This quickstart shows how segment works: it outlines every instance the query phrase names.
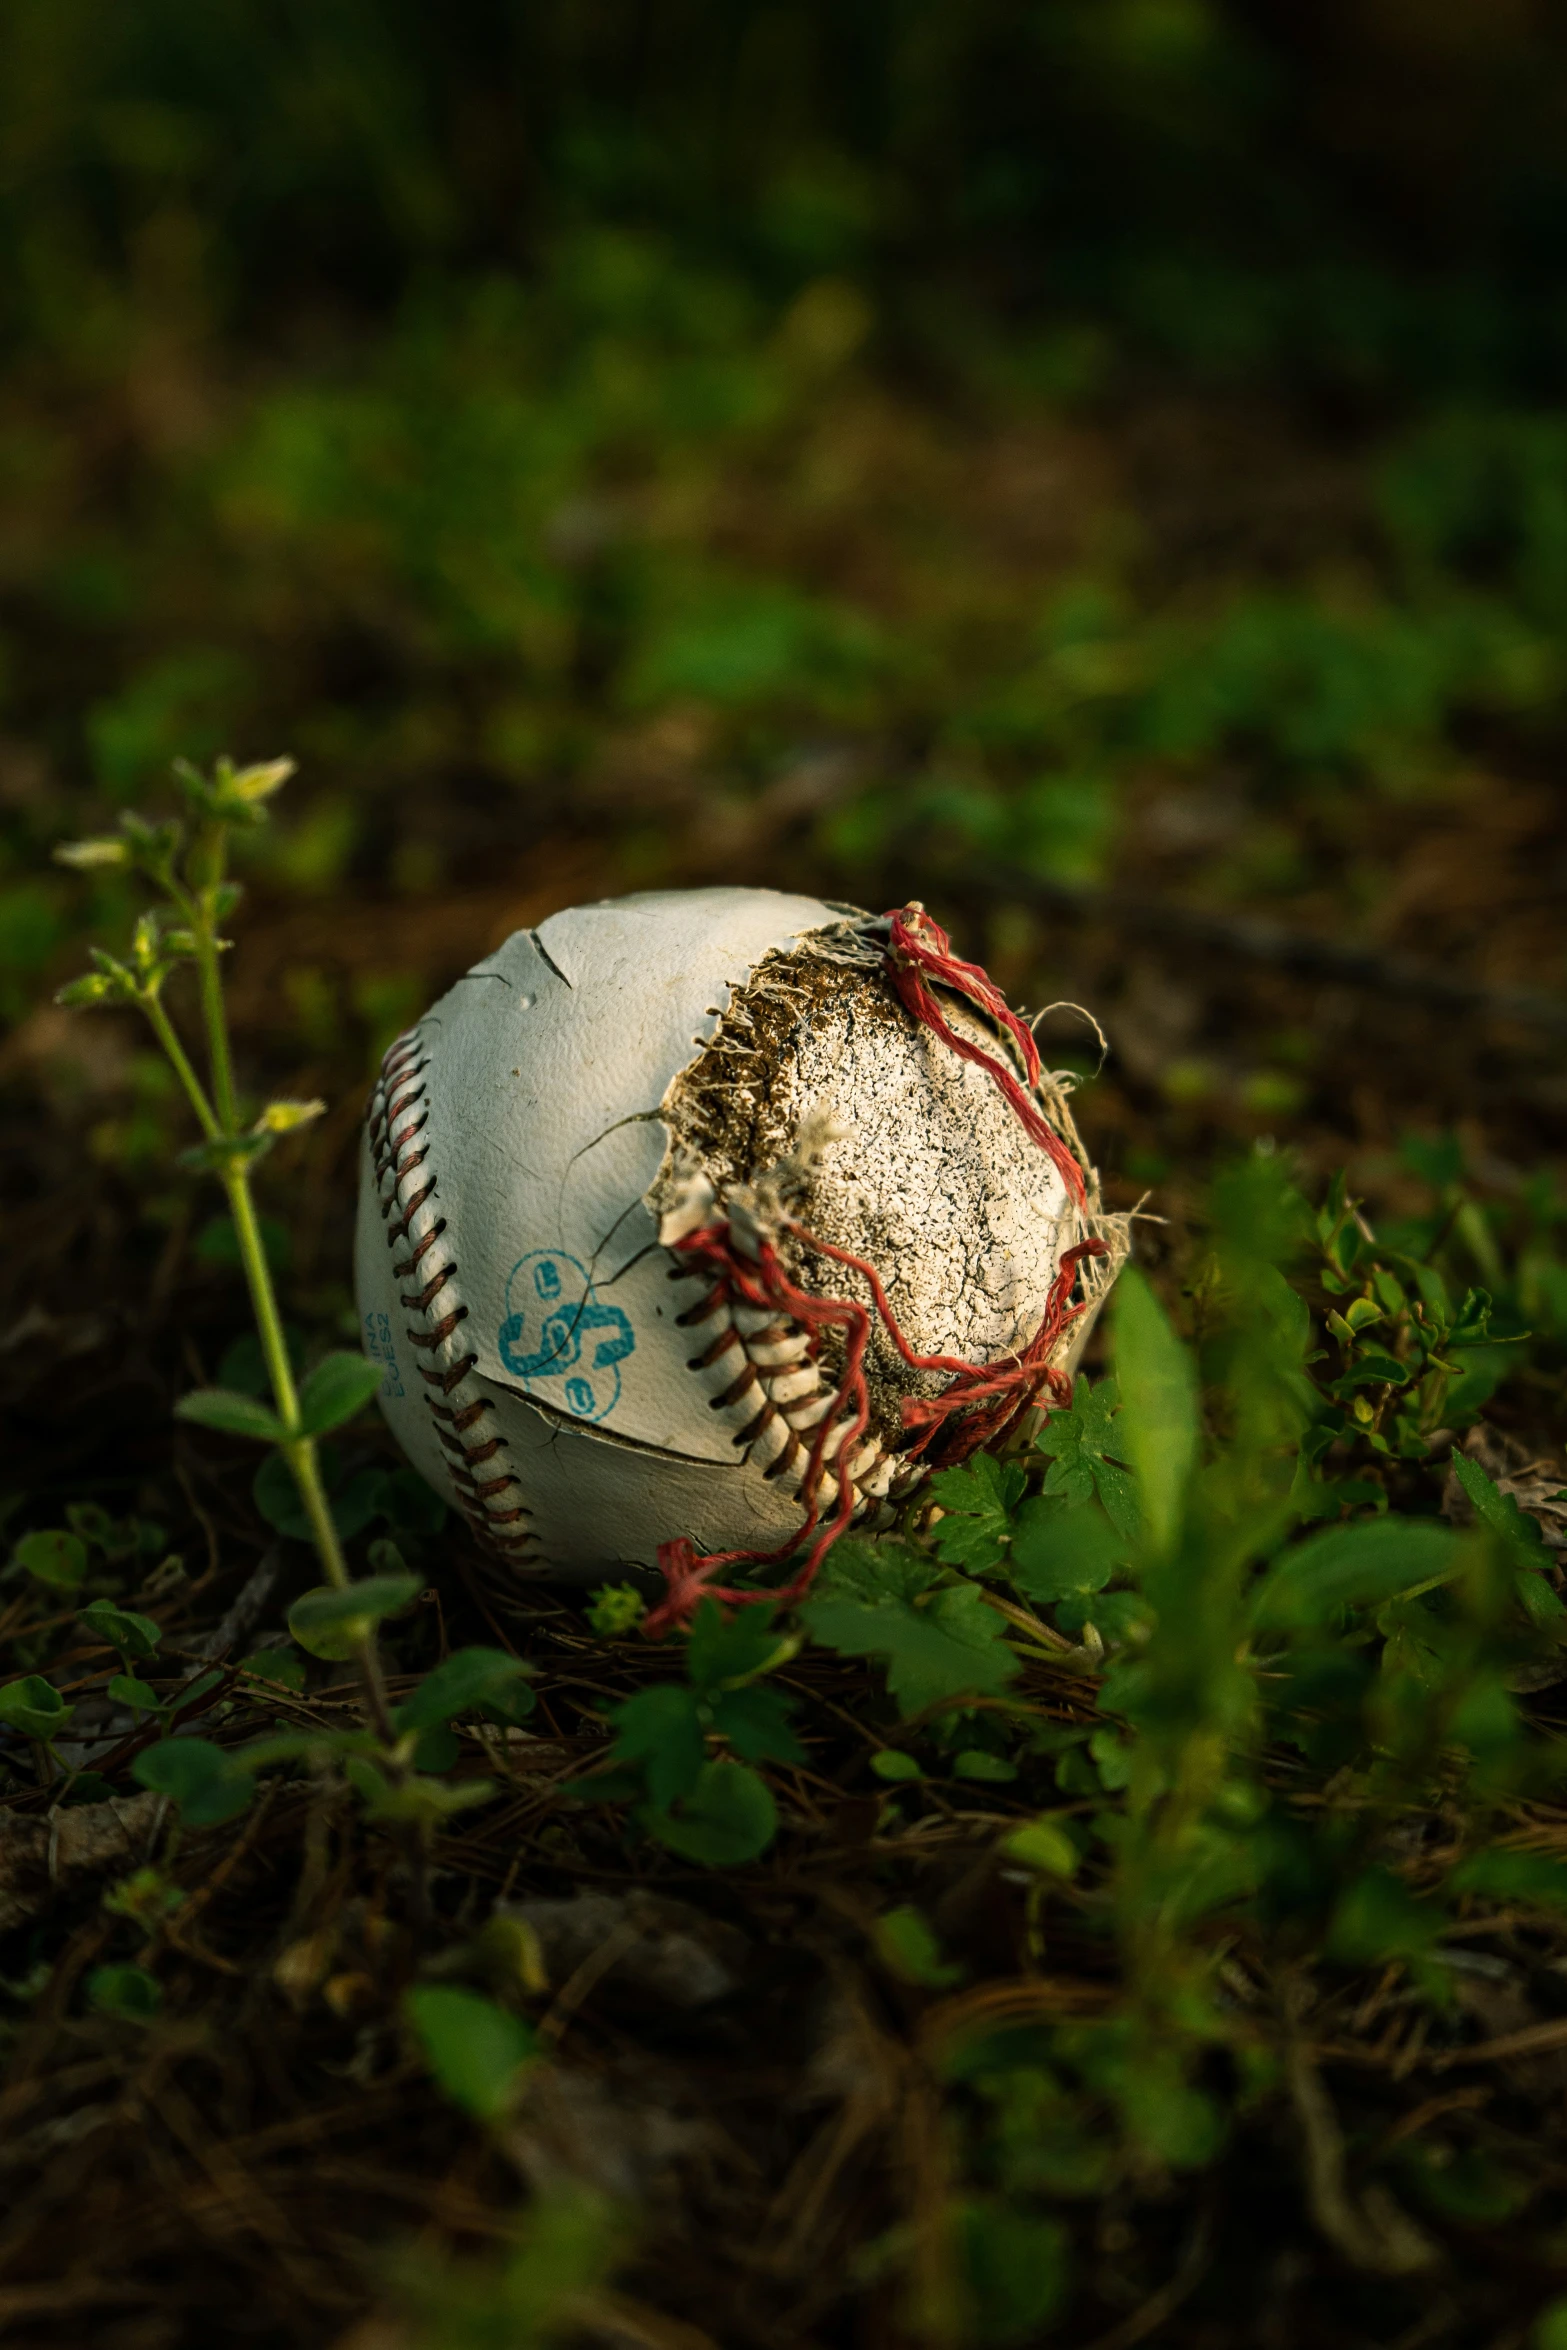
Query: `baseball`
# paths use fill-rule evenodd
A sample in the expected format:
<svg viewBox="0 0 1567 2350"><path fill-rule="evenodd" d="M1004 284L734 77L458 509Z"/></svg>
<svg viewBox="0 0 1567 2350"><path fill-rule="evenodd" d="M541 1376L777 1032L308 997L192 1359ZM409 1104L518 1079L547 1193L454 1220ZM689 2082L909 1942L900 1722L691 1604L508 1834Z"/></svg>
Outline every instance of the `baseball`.
<svg viewBox="0 0 1567 2350"><path fill-rule="evenodd" d="M719 888L633 896L560 912L476 965L387 1052L366 1125L356 1259L364 1345L384 1367L380 1404L408 1459L454 1502L507 1575L585 1579L680 1558L701 1580L715 1564L819 1551L846 1523L883 1524L932 1467L994 1441L1025 1410L1061 1400L1090 1322L1127 1250L1126 1219L1106 1216L1068 1110L1066 1081L1041 1069L1029 1030L918 907L887 917L767 890Z"/></svg>

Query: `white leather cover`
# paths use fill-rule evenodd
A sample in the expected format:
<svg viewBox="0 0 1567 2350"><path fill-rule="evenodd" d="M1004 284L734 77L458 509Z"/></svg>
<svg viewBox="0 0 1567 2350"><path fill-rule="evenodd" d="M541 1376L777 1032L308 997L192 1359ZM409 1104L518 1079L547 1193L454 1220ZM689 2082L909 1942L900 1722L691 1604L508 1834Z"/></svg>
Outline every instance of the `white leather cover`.
<svg viewBox="0 0 1567 2350"><path fill-rule="evenodd" d="M380 1404L406 1455L501 1543L517 1571L595 1579L631 1564L651 1566L659 1542L683 1534L705 1549L771 1549L800 1527L798 1493L735 1439L753 1421L755 1398L724 1402L734 1364L693 1371L694 1334L675 1319L705 1292L661 1247L647 1197L671 1139L659 1107L765 956L842 920L843 908L766 890L713 889L641 895L568 910L512 938L455 984L390 1055L381 1141L367 1136L356 1257L365 1347L386 1365ZM842 1129L824 1164L840 1170L830 1237L877 1259L913 1343L948 1352L966 1338L986 1360L1036 1329L1060 1250L1082 1234L1051 1160L1028 1143L990 1079L924 1031L911 1031L903 1059L878 1063L865 1041L808 1037L791 1079L790 1116L829 1106Z"/></svg>
<svg viewBox="0 0 1567 2350"><path fill-rule="evenodd" d="M778 1488L749 1475L733 1444L734 1416L713 1414L685 1368L691 1344L672 1324L697 1290L672 1281L645 1200L669 1139L657 1111L668 1085L711 1038L732 994L768 952L841 918L821 901L761 889L650 893L567 910L512 938L457 982L417 1025L427 1059L427 1155L467 1317L453 1337L478 1358L475 1375L495 1401L490 1426L504 1437L507 1463L521 1480L542 1567L590 1575L627 1563L652 1564L660 1527L714 1545L775 1545L799 1522L800 1512ZM429 1360L409 1343L406 1312L367 1143L364 1151L355 1268L366 1349L387 1364L379 1402L404 1451L437 1490L449 1491L450 1459L427 1401Z"/></svg>

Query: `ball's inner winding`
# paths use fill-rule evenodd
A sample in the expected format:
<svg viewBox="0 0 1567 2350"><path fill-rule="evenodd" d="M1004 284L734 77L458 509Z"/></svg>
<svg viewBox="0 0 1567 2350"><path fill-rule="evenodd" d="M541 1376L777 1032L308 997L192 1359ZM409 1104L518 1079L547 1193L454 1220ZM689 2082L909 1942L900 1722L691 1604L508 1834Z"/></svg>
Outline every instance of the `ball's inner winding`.
<svg viewBox="0 0 1567 2350"><path fill-rule="evenodd" d="M1060 1174L1025 1132L990 1076L962 1060L907 1013L882 970L832 962L808 947L769 956L733 998L714 1038L668 1090L661 1112L675 1139L652 1197L656 1208L681 1146L701 1163L720 1200L792 1154L810 1114L827 1111L844 1133L826 1145L799 1184L792 1213L810 1231L875 1265L903 1334L915 1351L989 1363L1027 1340L1039 1325L1059 1253L1072 1236L1069 1203ZM888 1444L901 1438L901 1397L940 1392L948 1374L911 1372L878 1326L866 1361L873 1429ZM792 1278L814 1294L871 1299L862 1276L789 1237L784 1250ZM993 1054L1004 1049L994 1030L954 1000L947 1016ZM822 1339L822 1361L830 1377L842 1366L842 1341L831 1332Z"/></svg>

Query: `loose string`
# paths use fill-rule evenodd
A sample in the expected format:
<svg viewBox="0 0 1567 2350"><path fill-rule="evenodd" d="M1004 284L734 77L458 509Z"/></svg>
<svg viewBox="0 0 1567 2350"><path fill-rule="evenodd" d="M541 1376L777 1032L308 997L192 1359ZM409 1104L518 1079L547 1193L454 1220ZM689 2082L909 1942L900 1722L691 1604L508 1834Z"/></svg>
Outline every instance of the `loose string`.
<svg viewBox="0 0 1567 2350"><path fill-rule="evenodd" d="M1004 1028L1018 1046L1030 1089L1038 1089L1043 1071L1033 1032L1011 1008L983 968L954 955L948 934L916 903L889 912L890 933L886 956L890 978L907 1010L962 1058L985 1069L1004 1095L1032 1140L1051 1157L1079 1208L1086 1206L1085 1175L1068 1145L1053 1129L1036 1100L1005 1063L953 1029L933 990L933 983L960 995Z"/></svg>

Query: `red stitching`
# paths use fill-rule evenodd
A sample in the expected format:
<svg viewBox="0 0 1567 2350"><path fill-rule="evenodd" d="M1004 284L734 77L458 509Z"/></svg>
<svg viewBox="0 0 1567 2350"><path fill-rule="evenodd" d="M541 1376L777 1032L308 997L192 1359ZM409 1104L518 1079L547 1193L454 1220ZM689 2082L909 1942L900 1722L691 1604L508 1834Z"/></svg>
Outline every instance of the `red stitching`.
<svg viewBox="0 0 1567 2350"><path fill-rule="evenodd" d="M434 1403L433 1399L427 1399L430 1408L437 1418L446 1420L457 1434L461 1434L485 1413L495 1409L494 1398L483 1397L454 1413L449 1407Z"/></svg>
<svg viewBox="0 0 1567 2350"><path fill-rule="evenodd" d="M399 1302L408 1310L425 1311L431 1301L452 1278L455 1272L455 1264L449 1264L420 1292L400 1296Z"/></svg>
<svg viewBox="0 0 1567 2350"><path fill-rule="evenodd" d="M520 1481L514 1473L508 1473L500 1477L488 1479L467 1479L475 1496L481 1499L520 1486Z"/></svg>
<svg viewBox="0 0 1567 2350"><path fill-rule="evenodd" d="M479 1445L465 1450L465 1458L470 1467L481 1465L506 1447L506 1440L498 1435ZM460 1439L448 1436L445 1430L441 1430L442 1441L454 1446L460 1443Z"/></svg>
<svg viewBox="0 0 1567 2350"><path fill-rule="evenodd" d="M461 1305L445 1316L426 1333L418 1333L410 1328L407 1333L413 1346L425 1350L432 1350L438 1347L468 1315L468 1307Z"/></svg>
<svg viewBox="0 0 1567 2350"><path fill-rule="evenodd" d="M758 1374L748 1358L743 1369L725 1390L710 1399L710 1408L715 1410L729 1407L738 1402L759 1384Z"/></svg>
<svg viewBox="0 0 1567 2350"><path fill-rule="evenodd" d="M400 1221L390 1226L387 1235L389 1245L409 1238L409 1225L413 1216L434 1192L436 1185L433 1177L408 1203ZM395 1195L383 1206L383 1216L387 1215L396 1202Z"/></svg>
<svg viewBox="0 0 1567 2350"><path fill-rule="evenodd" d="M429 1110L427 1104L419 1114L394 1134L390 1130L390 1117L388 1122L387 1147L400 1153L406 1143L428 1124ZM424 1102L424 1094L422 1088L414 1100Z"/></svg>
<svg viewBox="0 0 1567 2350"><path fill-rule="evenodd" d="M739 1331L730 1323L702 1353L688 1358L687 1367L693 1370L708 1369L735 1346L744 1347L744 1341Z"/></svg>

